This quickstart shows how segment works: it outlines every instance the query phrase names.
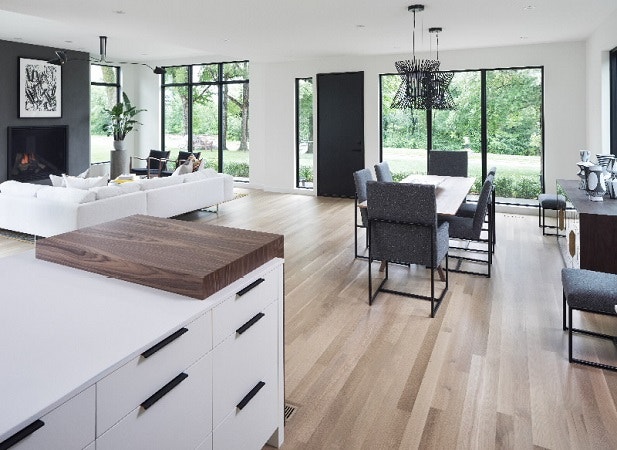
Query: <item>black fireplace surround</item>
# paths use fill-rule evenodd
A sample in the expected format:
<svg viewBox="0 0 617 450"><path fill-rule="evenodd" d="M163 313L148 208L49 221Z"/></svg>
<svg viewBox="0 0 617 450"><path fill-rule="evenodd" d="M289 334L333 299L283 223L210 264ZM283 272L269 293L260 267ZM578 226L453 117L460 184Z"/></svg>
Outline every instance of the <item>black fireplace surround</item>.
<svg viewBox="0 0 617 450"><path fill-rule="evenodd" d="M8 127L8 157L7 166L8 170L7 179L25 182L47 179L50 174L59 175L67 172L67 160L68 126L40 126L18 127Z"/></svg>

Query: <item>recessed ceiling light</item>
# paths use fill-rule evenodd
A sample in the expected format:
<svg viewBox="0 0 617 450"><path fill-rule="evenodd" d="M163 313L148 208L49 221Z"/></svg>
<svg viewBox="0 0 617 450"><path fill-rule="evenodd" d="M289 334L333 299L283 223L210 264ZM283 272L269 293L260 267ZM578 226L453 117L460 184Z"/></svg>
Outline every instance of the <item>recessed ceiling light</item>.
<svg viewBox="0 0 617 450"><path fill-rule="evenodd" d="M116 14L122 15L127 13L126 12L122 10L114 10L116 11L112 11Z"/></svg>
<svg viewBox="0 0 617 450"><path fill-rule="evenodd" d="M357 26L356 24L356 27L361 29L366 27L366 26L362 24L358 24Z"/></svg>
<svg viewBox="0 0 617 450"><path fill-rule="evenodd" d="M523 7L523 10L528 11L534 10L535 8L535 6L533 5L528 5Z"/></svg>
<svg viewBox="0 0 617 450"><path fill-rule="evenodd" d="M73 41L71 40L66 40L63 42L68 43L73 43Z"/></svg>
<svg viewBox="0 0 617 450"><path fill-rule="evenodd" d="M528 38L528 36L520 36L520 39L523 40L527 40Z"/></svg>

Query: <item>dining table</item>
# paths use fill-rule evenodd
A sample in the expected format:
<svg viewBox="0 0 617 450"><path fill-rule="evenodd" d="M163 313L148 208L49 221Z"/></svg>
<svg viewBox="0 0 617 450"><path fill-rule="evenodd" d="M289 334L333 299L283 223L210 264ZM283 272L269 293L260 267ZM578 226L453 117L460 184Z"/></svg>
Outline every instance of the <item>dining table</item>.
<svg viewBox="0 0 617 450"><path fill-rule="evenodd" d="M465 201L466 197L475 181L475 177L458 177L435 175L411 174L403 179L401 183L425 184L434 185L436 189L436 212L441 215L455 215L461 204ZM358 205L361 209L366 207L366 200Z"/></svg>

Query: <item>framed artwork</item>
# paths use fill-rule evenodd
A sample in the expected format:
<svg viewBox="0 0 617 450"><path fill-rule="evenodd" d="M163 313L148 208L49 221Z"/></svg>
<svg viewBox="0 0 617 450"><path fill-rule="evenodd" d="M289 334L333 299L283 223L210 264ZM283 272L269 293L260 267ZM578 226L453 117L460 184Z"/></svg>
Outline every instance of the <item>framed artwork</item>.
<svg viewBox="0 0 617 450"><path fill-rule="evenodd" d="M20 58L19 69L19 118L46 118L61 117L62 114L61 105L62 98L61 93L62 85L61 74L61 66L50 64L43 60Z"/></svg>

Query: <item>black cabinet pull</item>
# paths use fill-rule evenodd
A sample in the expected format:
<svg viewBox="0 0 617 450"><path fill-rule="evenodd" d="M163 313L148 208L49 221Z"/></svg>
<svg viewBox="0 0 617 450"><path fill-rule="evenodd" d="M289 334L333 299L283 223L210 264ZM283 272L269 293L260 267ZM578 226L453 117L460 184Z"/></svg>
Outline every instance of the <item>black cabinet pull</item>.
<svg viewBox="0 0 617 450"><path fill-rule="evenodd" d="M242 296L260 284L266 280L263 278L258 278L258 279L236 293L237 296Z"/></svg>
<svg viewBox="0 0 617 450"><path fill-rule="evenodd" d="M161 341L142 353L141 355L145 358L149 357L169 344L187 332L189 330L186 328L181 328L175 332L171 335Z"/></svg>
<svg viewBox="0 0 617 450"><path fill-rule="evenodd" d="M181 373L143 402L140 406L145 410L149 408L168 393L177 386L189 376L185 373Z"/></svg>
<svg viewBox="0 0 617 450"><path fill-rule="evenodd" d="M0 450L5 450L15 445L39 429L46 424L40 419L35 421L21 430L14 434L4 441L0 443Z"/></svg>
<svg viewBox="0 0 617 450"><path fill-rule="evenodd" d="M249 321L248 321L236 330L237 335L238 334L242 334L246 331L251 327L263 317L265 316L265 314L261 312L252 317Z"/></svg>
<svg viewBox="0 0 617 450"><path fill-rule="evenodd" d="M238 410L242 410L252 399L265 385L265 382L261 381L260 381L237 405Z"/></svg>

